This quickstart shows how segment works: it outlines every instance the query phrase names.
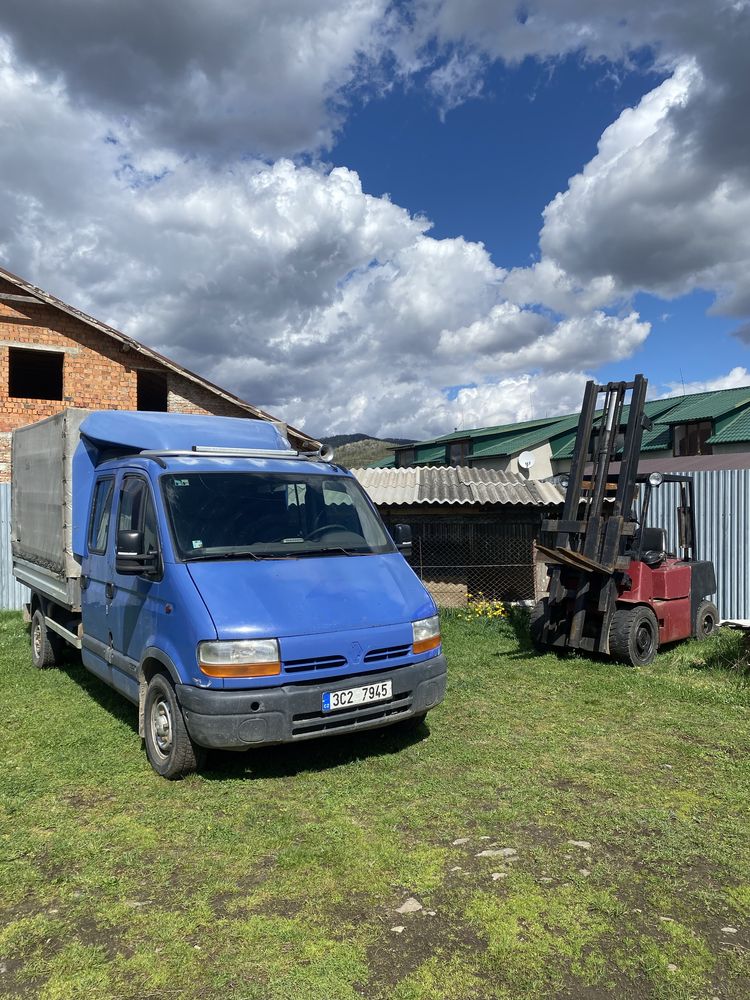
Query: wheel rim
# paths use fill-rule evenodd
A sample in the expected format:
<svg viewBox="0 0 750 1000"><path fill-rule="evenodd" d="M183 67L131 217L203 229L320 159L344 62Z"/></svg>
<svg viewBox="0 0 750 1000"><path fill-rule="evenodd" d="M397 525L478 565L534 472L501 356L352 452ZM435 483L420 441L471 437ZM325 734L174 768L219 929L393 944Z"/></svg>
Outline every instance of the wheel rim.
<svg viewBox="0 0 750 1000"><path fill-rule="evenodd" d="M163 698L158 698L152 706L150 722L153 745L161 757L168 757L172 747L173 737L173 722L169 703Z"/></svg>
<svg viewBox="0 0 750 1000"><path fill-rule="evenodd" d="M704 615L702 623L702 634L707 637L711 635L715 626L715 621L713 616L710 612Z"/></svg>
<svg viewBox="0 0 750 1000"><path fill-rule="evenodd" d="M636 632L635 640L636 652L639 659L644 659L649 657L653 651L654 641L653 633L649 624L645 621L640 623Z"/></svg>
<svg viewBox="0 0 750 1000"><path fill-rule="evenodd" d="M32 632L32 646L34 658L38 660L41 658L43 641L42 630L41 623L37 620L34 625Z"/></svg>

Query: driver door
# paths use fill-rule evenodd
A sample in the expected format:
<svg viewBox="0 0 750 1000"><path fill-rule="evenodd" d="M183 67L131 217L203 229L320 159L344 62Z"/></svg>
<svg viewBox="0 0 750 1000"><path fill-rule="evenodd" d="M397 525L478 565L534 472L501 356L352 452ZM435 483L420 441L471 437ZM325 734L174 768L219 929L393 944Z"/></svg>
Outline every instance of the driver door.
<svg viewBox="0 0 750 1000"><path fill-rule="evenodd" d="M153 642L165 603L160 540L155 505L150 483L144 476L135 473L124 475L119 491L115 537L115 548L119 531L137 531L143 533L144 551L158 553L157 572L144 571L136 575L118 573L116 551L113 563L113 594L110 613L110 625L112 637L112 683L130 697L137 697L138 685L138 670L144 649Z"/></svg>

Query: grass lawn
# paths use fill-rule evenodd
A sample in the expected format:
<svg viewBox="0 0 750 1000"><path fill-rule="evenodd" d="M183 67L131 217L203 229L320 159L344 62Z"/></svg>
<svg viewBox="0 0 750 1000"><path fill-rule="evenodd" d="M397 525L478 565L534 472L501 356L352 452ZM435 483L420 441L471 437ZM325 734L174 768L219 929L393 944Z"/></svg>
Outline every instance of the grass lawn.
<svg viewBox="0 0 750 1000"><path fill-rule="evenodd" d="M413 1000L656 998L746 998L750 990L750 685L732 665L740 640L734 633L661 654L651 667L637 671L605 661L535 655L506 621L446 619L444 633L450 668L449 697L415 736L386 731L237 755L214 755L205 773L171 784L153 774L139 745L135 709L74 664L61 671L35 672L20 615L0 615L0 995L65 1000L221 998L225 1000L354 1000L359 997ZM423 906L414 913L396 912L412 896Z"/></svg>

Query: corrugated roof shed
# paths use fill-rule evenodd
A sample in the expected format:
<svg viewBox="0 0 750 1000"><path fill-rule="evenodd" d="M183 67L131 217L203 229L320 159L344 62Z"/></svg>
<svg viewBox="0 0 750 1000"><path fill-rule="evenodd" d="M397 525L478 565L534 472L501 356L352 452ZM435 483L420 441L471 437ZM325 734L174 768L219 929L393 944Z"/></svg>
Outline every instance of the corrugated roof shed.
<svg viewBox="0 0 750 1000"><path fill-rule="evenodd" d="M500 504L544 507L563 503L564 496L555 484L526 479L519 474L469 467L415 467L394 469L374 468L351 470L376 505L402 505L427 503L450 504Z"/></svg>

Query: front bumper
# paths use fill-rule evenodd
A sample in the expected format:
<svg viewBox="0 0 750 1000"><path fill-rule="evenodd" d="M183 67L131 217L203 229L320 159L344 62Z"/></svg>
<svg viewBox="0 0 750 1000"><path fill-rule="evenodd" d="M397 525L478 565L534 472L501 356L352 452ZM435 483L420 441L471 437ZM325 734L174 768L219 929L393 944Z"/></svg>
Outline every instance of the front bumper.
<svg viewBox="0 0 750 1000"><path fill-rule="evenodd" d="M255 746L284 743L386 726L426 712L441 702L445 696L447 666L445 656L440 654L428 660L390 670L324 680L314 684L291 684L274 688L216 691L178 684L176 690L190 736L198 745L209 748L246 749ZM323 692L340 690L387 680L392 680L392 698L384 701L326 713L321 711Z"/></svg>

